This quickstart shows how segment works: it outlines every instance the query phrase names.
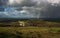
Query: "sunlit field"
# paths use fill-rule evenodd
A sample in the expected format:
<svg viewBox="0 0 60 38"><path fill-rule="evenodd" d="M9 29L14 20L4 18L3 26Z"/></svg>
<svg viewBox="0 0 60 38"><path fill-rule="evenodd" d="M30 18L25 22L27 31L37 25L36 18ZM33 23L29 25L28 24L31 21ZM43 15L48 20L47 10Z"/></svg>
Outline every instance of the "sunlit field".
<svg viewBox="0 0 60 38"><path fill-rule="evenodd" d="M0 27L0 38L59 38L60 36L60 28L55 28L57 27L53 28L43 27Z"/></svg>

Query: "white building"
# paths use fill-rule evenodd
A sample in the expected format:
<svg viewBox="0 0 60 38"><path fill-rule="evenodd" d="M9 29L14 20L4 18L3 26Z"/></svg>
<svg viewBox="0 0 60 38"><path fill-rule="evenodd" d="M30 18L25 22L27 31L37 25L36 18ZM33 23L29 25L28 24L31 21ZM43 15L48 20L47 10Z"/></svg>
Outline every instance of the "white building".
<svg viewBox="0 0 60 38"><path fill-rule="evenodd" d="M18 21L20 26L24 26L23 27L25 26L25 22L23 21Z"/></svg>

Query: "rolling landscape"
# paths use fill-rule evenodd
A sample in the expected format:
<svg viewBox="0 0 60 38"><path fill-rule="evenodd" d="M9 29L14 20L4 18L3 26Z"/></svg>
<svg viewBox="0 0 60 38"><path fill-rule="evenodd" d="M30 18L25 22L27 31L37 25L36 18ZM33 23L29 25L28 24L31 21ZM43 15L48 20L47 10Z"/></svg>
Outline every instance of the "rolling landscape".
<svg viewBox="0 0 60 38"><path fill-rule="evenodd" d="M60 38L60 22L53 21L49 20L50 21L45 20L35 19L27 19L29 20L25 19L27 20L23 19L25 20L17 20L11 21L13 20L7 21L9 20L0 22L0 38ZM19 22L23 22L23 23L19 23ZM21 26L21 24L22 24L22 25ZM23 25L24 24L24 27Z"/></svg>
<svg viewBox="0 0 60 38"><path fill-rule="evenodd" d="M60 38L60 0L0 0L0 38Z"/></svg>

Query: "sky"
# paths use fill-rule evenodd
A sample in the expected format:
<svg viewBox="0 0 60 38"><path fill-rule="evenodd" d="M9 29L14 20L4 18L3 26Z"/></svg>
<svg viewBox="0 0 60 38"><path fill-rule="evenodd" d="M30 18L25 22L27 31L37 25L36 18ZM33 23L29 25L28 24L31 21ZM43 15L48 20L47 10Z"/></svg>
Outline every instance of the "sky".
<svg viewBox="0 0 60 38"><path fill-rule="evenodd" d="M0 0L0 18L60 18L60 0ZM1 11L1 9L2 9L2 10Z"/></svg>

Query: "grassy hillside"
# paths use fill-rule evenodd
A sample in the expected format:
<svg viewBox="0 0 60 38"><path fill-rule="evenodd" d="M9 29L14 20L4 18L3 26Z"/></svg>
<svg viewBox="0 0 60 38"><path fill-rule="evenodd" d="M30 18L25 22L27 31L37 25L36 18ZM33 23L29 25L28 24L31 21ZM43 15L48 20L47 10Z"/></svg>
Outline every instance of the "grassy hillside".
<svg viewBox="0 0 60 38"><path fill-rule="evenodd" d="M50 21L36 20L24 20L25 26L24 27L20 27L20 23L18 21L6 22L0 22L0 38L60 38L60 27L59 29L60 25L60 22L54 22Z"/></svg>
<svg viewBox="0 0 60 38"><path fill-rule="evenodd" d="M41 27L0 27L0 38L60 38L60 28L53 28Z"/></svg>

